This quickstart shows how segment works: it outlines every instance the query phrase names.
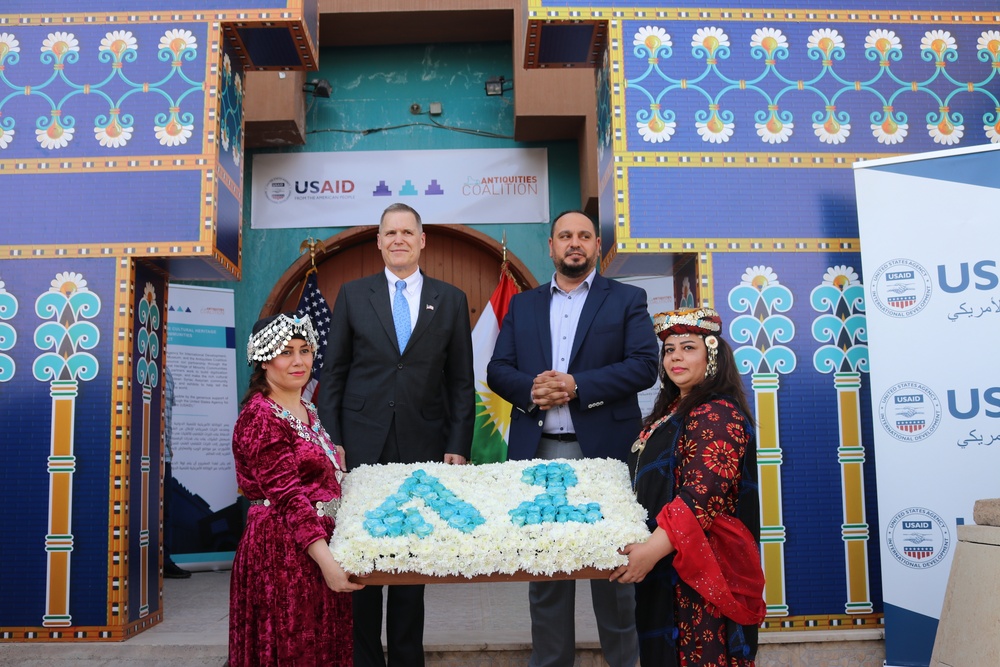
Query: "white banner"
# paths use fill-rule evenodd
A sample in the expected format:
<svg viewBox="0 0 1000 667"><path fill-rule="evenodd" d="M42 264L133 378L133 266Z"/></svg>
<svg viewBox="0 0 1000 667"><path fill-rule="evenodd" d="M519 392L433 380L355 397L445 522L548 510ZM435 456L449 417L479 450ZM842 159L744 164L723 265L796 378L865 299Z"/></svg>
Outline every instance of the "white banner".
<svg viewBox="0 0 1000 667"><path fill-rule="evenodd" d="M251 224L253 228L296 228L369 225L377 224L383 210L394 202L406 203L418 211L424 223L536 223L549 221L547 148L515 148L511 149L286 153L254 155L252 174L252 209Z"/></svg>
<svg viewBox="0 0 1000 667"><path fill-rule="evenodd" d="M208 505L204 509L205 517L237 502L237 489L232 451L232 433L238 410L236 371L234 290L170 284L168 298L166 363L174 381L175 400L172 419L172 475L179 484Z"/></svg>
<svg viewBox="0 0 1000 667"><path fill-rule="evenodd" d="M871 365L871 395L878 483L879 538L886 619L886 664L891 665L928 665L956 543L956 524L971 523L975 499L996 497L1000 464L1000 358L993 352L1000 329L1000 272L995 240L997 212L1000 208L1000 145L858 163L855 171Z"/></svg>

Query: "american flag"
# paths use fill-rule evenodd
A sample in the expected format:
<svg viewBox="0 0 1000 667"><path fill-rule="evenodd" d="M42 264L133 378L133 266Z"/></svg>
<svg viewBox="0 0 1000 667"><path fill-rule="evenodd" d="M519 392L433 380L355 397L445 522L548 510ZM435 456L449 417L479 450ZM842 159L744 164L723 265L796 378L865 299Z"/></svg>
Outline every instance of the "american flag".
<svg viewBox="0 0 1000 667"><path fill-rule="evenodd" d="M329 335L331 320L331 311L325 299L318 286L317 272L312 271L308 274L295 314L309 316L317 332L319 343L315 356L312 371L312 380L318 382Z"/></svg>

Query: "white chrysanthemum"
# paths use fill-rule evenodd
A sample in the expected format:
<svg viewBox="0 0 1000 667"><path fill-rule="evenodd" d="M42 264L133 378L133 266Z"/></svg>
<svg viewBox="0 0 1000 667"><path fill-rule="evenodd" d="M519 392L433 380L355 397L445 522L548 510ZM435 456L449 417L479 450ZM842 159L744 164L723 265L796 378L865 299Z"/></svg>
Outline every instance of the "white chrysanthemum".
<svg viewBox="0 0 1000 667"><path fill-rule="evenodd" d="M42 44L41 52L51 52L60 58L70 51L79 52L79 42L72 33L58 31L49 34Z"/></svg>
<svg viewBox="0 0 1000 667"><path fill-rule="evenodd" d="M230 57L228 53L224 53L223 58L223 71L226 75L230 75L232 70L232 66Z"/></svg>
<svg viewBox="0 0 1000 667"><path fill-rule="evenodd" d="M671 37L663 28L655 26L646 26L639 29L635 34L633 40L633 46L644 46L649 50L650 54L654 54L661 46L672 47Z"/></svg>
<svg viewBox="0 0 1000 667"><path fill-rule="evenodd" d="M773 285L779 285L780 283L776 274L771 267L761 265L748 267L741 278L741 283L747 285L751 286L761 291L767 287Z"/></svg>
<svg viewBox="0 0 1000 667"><path fill-rule="evenodd" d="M702 47L712 54L720 47L730 47L729 38L723 30L715 27L707 27L705 28L699 28L693 36L691 43L692 47Z"/></svg>
<svg viewBox="0 0 1000 667"><path fill-rule="evenodd" d="M807 48L812 49L818 49L824 54L826 59L829 59L832 53L836 50L844 48L844 40L836 29L825 28L813 30L807 41Z"/></svg>
<svg viewBox="0 0 1000 667"><path fill-rule="evenodd" d="M839 123L831 113L823 124L815 123L812 124L815 135L819 138L821 142L832 145L837 145L845 142L850 135L851 125L848 123Z"/></svg>
<svg viewBox="0 0 1000 667"><path fill-rule="evenodd" d="M772 114L766 123L755 123L756 132L763 142L773 145L786 142L792 134L794 127L794 123L784 123L778 118L776 114Z"/></svg>
<svg viewBox="0 0 1000 667"><path fill-rule="evenodd" d="M192 135L194 126L190 124L184 125L175 119L173 119L164 126L154 126L155 134L161 145L168 146L175 146L185 144Z"/></svg>
<svg viewBox="0 0 1000 667"><path fill-rule="evenodd" d="M869 31L865 41L865 49L874 49L881 54L882 60L886 60L888 52L895 49L901 50L901 41L894 31L882 29L876 29Z"/></svg>
<svg viewBox="0 0 1000 667"><path fill-rule="evenodd" d="M133 127L125 127L121 125L117 117L114 117L110 123L106 126L94 126L95 137L103 147L119 148L125 146L131 138L133 131Z"/></svg>
<svg viewBox="0 0 1000 667"><path fill-rule="evenodd" d="M934 142L940 144L948 146L959 143L964 134L964 125L954 125L946 114L938 124L927 124L927 129Z"/></svg>
<svg viewBox="0 0 1000 667"><path fill-rule="evenodd" d="M871 124L871 129L878 142L887 145L895 145L903 142L908 133L908 123L897 124L890 114L881 124Z"/></svg>
<svg viewBox="0 0 1000 667"><path fill-rule="evenodd" d="M149 302L154 302L156 299L156 291L155 287L152 283L146 282L143 292L143 299Z"/></svg>
<svg viewBox="0 0 1000 667"><path fill-rule="evenodd" d="M15 134L15 130L13 129L6 130L0 125L0 149L6 149L13 139Z"/></svg>
<svg viewBox="0 0 1000 667"><path fill-rule="evenodd" d="M516 461L478 466L449 466L442 463L396 464L357 467L345 480L343 504L337 515L337 527L330 547L335 557L347 571L362 575L373 572L414 572L430 576L459 575L468 577L498 573L526 572L536 574L576 571L588 567L610 570L627 561L617 550L628 544L648 539L644 510L631 494L627 466L610 458L566 461ZM425 536L373 537L364 526L365 514L401 489L402 482L419 469L434 477L460 500L472 505L485 521L467 533L452 527L421 498L410 498L397 507L414 510L433 530ZM525 501L532 501L546 489L522 482L522 473L531 466L566 463L577 476L578 484L565 488L567 504L599 503L602 518L590 523L574 522L515 525L509 512Z"/></svg>
<svg viewBox="0 0 1000 667"><path fill-rule="evenodd" d="M137 41L132 32L123 30L118 30L107 33L102 39L99 47L99 51L109 51L113 53L119 61L127 50L137 50Z"/></svg>
<svg viewBox="0 0 1000 667"><path fill-rule="evenodd" d="M241 162L242 153L240 152L238 144L234 143L232 152L235 165L239 166Z"/></svg>
<svg viewBox="0 0 1000 667"><path fill-rule="evenodd" d="M55 278L50 283L50 292L59 292L68 295L73 292L86 290L88 284L81 274L76 272L61 272L56 274Z"/></svg>
<svg viewBox="0 0 1000 667"><path fill-rule="evenodd" d="M648 122L637 122L636 127L643 140L652 143L656 143L669 141L674 134L676 129L676 122L664 122L658 115L654 115Z"/></svg>
<svg viewBox="0 0 1000 667"><path fill-rule="evenodd" d="M774 53L779 49L787 49L787 39L779 29L769 28L765 27L757 29L751 39L750 44L752 48L757 47L761 48L767 53L769 58L773 57Z"/></svg>
<svg viewBox="0 0 1000 667"><path fill-rule="evenodd" d="M726 123L720 120L717 115L713 114L711 118L706 122L695 122L696 128L703 141L711 143L725 143L731 138L734 132L734 123Z"/></svg>
<svg viewBox="0 0 1000 667"><path fill-rule="evenodd" d="M46 130L38 129L35 130L37 140L43 148L52 150L66 147L73 137L75 128L62 126L56 118Z"/></svg>
<svg viewBox="0 0 1000 667"><path fill-rule="evenodd" d="M20 53L19 43L14 34L4 32L0 34L0 62L2 62L8 53Z"/></svg>
<svg viewBox="0 0 1000 667"><path fill-rule="evenodd" d="M176 61L182 51L189 48L193 49L197 49L197 41L191 30L181 29L170 29L160 38L159 49L168 49L173 53Z"/></svg>
<svg viewBox="0 0 1000 667"><path fill-rule="evenodd" d="M921 40L921 51L929 50L935 53L938 60L943 59L943 55L946 51L957 49L957 44L955 38L951 35L949 31L939 30L930 30L925 33Z"/></svg>
<svg viewBox="0 0 1000 667"><path fill-rule="evenodd" d="M859 276L852 267L844 265L838 265L828 268L823 278L823 283L837 287L842 290L847 286L859 283Z"/></svg>

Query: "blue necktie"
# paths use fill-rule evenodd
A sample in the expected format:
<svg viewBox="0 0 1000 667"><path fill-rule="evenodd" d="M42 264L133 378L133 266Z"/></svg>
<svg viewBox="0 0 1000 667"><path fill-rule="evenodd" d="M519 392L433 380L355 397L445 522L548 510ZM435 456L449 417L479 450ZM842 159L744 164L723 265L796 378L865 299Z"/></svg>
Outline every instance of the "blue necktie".
<svg viewBox="0 0 1000 667"><path fill-rule="evenodd" d="M402 280L398 280L395 284L396 290L394 297L393 308L393 316L399 349L401 353L405 350L406 345L411 334L411 326L410 311L409 306L404 294L406 282Z"/></svg>

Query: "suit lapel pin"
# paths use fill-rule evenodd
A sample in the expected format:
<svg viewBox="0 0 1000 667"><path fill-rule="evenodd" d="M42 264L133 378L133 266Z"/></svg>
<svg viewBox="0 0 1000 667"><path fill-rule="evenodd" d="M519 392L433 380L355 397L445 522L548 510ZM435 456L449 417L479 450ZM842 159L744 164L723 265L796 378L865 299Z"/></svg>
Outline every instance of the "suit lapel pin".
<svg viewBox="0 0 1000 667"><path fill-rule="evenodd" d="M425 307L426 310L434 311L434 306L431 304L426 304Z"/></svg>

